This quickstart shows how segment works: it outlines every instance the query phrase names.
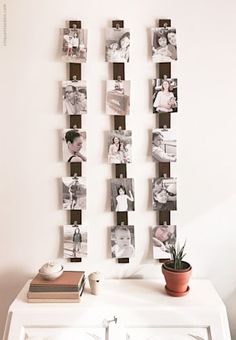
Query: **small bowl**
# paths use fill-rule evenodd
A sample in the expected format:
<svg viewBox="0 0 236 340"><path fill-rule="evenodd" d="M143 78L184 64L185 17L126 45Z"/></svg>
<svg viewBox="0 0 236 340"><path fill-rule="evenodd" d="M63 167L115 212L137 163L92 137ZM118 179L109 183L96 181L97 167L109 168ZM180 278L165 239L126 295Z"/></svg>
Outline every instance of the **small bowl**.
<svg viewBox="0 0 236 340"><path fill-rule="evenodd" d="M58 278L62 275L63 271L63 266L60 267L62 268L58 271L50 273L45 273L39 270L39 273L42 278L46 280L54 280Z"/></svg>

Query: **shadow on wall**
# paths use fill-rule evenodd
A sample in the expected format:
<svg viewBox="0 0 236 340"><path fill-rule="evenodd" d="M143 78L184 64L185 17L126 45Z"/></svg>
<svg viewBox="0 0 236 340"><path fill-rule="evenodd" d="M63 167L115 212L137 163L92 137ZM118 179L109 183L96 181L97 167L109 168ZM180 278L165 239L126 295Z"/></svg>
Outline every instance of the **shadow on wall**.
<svg viewBox="0 0 236 340"><path fill-rule="evenodd" d="M2 339L6 320L8 309L10 305L13 301L25 283L29 278L29 275L28 275L17 270L12 270L1 274L0 277L0 299L1 303L0 308L0 339Z"/></svg>
<svg viewBox="0 0 236 340"><path fill-rule="evenodd" d="M236 340L236 290L224 301L227 309L227 314L228 316L232 340Z"/></svg>

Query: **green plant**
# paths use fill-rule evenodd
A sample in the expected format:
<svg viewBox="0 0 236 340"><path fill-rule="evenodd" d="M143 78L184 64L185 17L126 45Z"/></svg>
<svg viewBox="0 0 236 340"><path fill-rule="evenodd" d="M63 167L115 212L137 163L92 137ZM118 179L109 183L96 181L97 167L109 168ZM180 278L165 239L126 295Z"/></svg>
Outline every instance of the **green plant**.
<svg viewBox="0 0 236 340"><path fill-rule="evenodd" d="M187 263L183 262L183 258L185 257L186 253L184 253L185 246L186 244L186 240L184 244L181 248L179 245L171 245L169 249L171 256L171 260L172 260L170 264L173 269L177 270L181 270L186 268L186 264Z"/></svg>

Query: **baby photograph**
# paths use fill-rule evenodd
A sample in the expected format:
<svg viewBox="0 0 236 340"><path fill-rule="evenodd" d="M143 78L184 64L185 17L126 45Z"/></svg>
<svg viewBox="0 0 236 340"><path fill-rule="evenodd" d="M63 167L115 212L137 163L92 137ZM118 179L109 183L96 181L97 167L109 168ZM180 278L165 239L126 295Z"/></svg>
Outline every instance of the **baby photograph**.
<svg viewBox="0 0 236 340"><path fill-rule="evenodd" d="M156 259L170 259L170 246L175 246L176 242L176 226L174 225L158 225L152 228L153 252L153 258Z"/></svg>
<svg viewBox="0 0 236 340"><path fill-rule="evenodd" d="M174 129L168 129L165 128L161 129L154 129L152 132L152 157L153 161L158 162L176 162L177 158L176 153L177 155L177 146L176 133Z"/></svg>
<svg viewBox="0 0 236 340"><path fill-rule="evenodd" d="M120 164L131 163L132 161L132 131L130 130L114 130L110 132L109 131L108 142L108 162L112 164Z"/></svg>
<svg viewBox="0 0 236 340"><path fill-rule="evenodd" d="M66 210L85 210L86 208L86 179L83 177L64 177L62 178L63 190L62 192L63 196L63 209Z"/></svg>
<svg viewBox="0 0 236 340"><path fill-rule="evenodd" d="M151 31L152 56L152 58L153 62L158 63L165 63L175 61L177 60L177 52L176 33L176 29L174 28L166 28L162 27L164 28L152 28Z"/></svg>
<svg viewBox="0 0 236 340"><path fill-rule="evenodd" d="M86 62L87 60L87 30L85 29L69 28L64 28L63 31L62 55L62 59L64 62L71 63L79 63Z"/></svg>
<svg viewBox="0 0 236 340"><path fill-rule="evenodd" d="M63 113L66 114L71 115L75 115L86 114L87 112L87 90L86 81L82 80L76 81L78 80L73 80L71 81L63 81L62 84L62 93Z"/></svg>
<svg viewBox="0 0 236 340"><path fill-rule="evenodd" d="M63 229L64 233L63 232L64 238L64 258L79 258L86 257L87 255L87 229L85 226L77 225L65 225Z"/></svg>
<svg viewBox="0 0 236 340"><path fill-rule="evenodd" d="M134 197L134 181L133 179L123 178L118 178L116 179L112 179L111 182L111 210L117 212L132 211L136 210L134 208L135 204Z"/></svg>
<svg viewBox="0 0 236 340"><path fill-rule="evenodd" d="M74 163L77 162L83 162L87 161L86 152L86 132L78 129L64 129L62 132L62 140L63 154L63 158L64 162Z"/></svg>
<svg viewBox="0 0 236 340"><path fill-rule="evenodd" d="M170 79L167 78L163 79L153 79L152 82L153 95L152 98L153 109L153 113L169 113L176 112L178 111L177 92L177 79L173 78Z"/></svg>
<svg viewBox="0 0 236 340"><path fill-rule="evenodd" d="M177 184L176 178L158 177L160 178L154 178L152 181L152 192L153 210L177 210L177 192L176 188Z"/></svg>
<svg viewBox="0 0 236 340"><path fill-rule="evenodd" d="M120 63L124 63L129 62L130 58L130 30L125 28L110 28L106 29L106 42L105 61L113 63L115 62Z"/></svg>
<svg viewBox="0 0 236 340"><path fill-rule="evenodd" d="M134 257L135 253L135 243L134 230L134 226L126 225L117 225L119 226L112 227L111 230L111 247L112 257L115 258L129 258Z"/></svg>
<svg viewBox="0 0 236 340"><path fill-rule="evenodd" d="M109 80L108 79L106 89L107 87L106 100L106 113L112 115L126 115L130 113L130 81L118 80Z"/></svg>

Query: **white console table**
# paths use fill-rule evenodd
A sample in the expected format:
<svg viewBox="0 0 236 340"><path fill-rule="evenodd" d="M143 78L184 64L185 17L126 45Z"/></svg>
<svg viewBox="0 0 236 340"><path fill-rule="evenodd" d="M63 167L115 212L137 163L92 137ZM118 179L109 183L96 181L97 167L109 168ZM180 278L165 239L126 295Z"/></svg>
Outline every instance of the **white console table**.
<svg viewBox="0 0 236 340"><path fill-rule="evenodd" d="M3 340L101 340L191 340L231 340L225 306L211 283L207 280L190 280L190 292L186 297L176 298L166 295L164 288L164 282L160 280L138 280L124 279L122 280L105 280L101 294L97 296L89 294L89 288L85 290L80 303L27 303L26 295L28 290L29 282L27 282L10 307L7 319ZM110 329L105 326L104 319L111 320L115 315L118 319L118 324L110 323Z"/></svg>

